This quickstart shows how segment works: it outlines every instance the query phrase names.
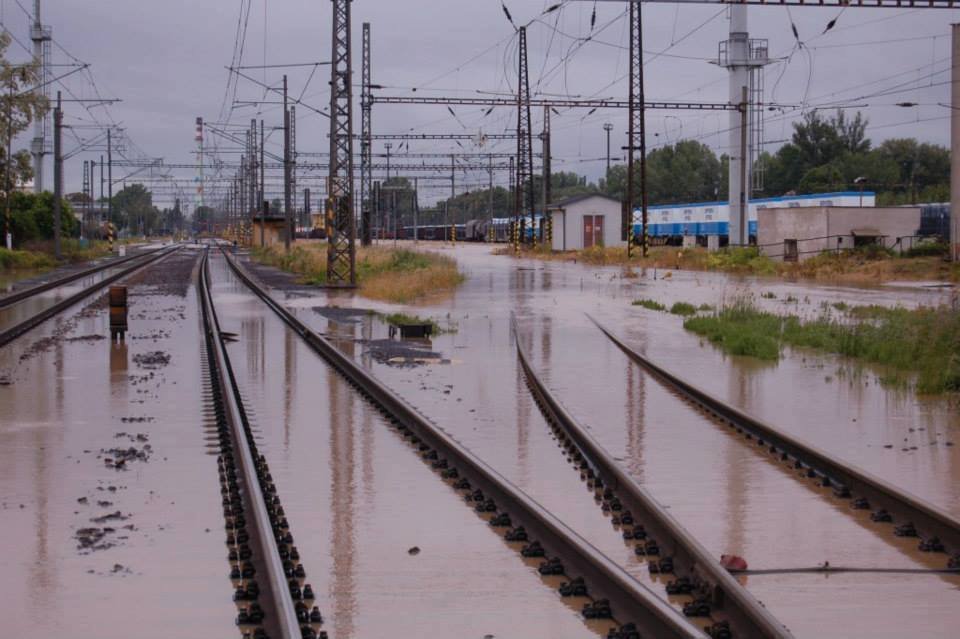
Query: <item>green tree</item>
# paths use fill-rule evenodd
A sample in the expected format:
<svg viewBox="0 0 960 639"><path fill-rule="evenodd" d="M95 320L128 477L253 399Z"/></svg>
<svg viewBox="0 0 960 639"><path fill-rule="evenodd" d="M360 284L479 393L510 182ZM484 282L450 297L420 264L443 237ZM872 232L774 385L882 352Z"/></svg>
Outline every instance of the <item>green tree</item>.
<svg viewBox="0 0 960 639"><path fill-rule="evenodd" d="M647 155L647 186L648 200L651 205L713 200L725 194L724 166L721 161L708 146L692 140L685 140L655 150ZM626 165L616 165L611 167L603 186L604 193L621 200L626 196L627 176ZM639 184L636 184L634 207L641 205ZM639 175L639 161L635 165L635 175Z"/></svg>
<svg viewBox="0 0 960 639"><path fill-rule="evenodd" d="M0 32L0 104L0 163L2 163L2 174L0 186L4 192L9 192L18 183L22 184L33 178L29 151L23 150L13 152L11 146L14 139L31 125L35 120L44 116L49 108L48 100L41 94L34 90L39 81L39 67L35 62L24 64L12 64L6 59L7 50L11 42L10 34Z"/></svg>
<svg viewBox="0 0 960 639"><path fill-rule="evenodd" d="M156 216L156 210L152 202L152 194L143 184L135 183L125 187L113 197L113 205L112 220L118 230L124 230L140 233L147 229Z"/></svg>

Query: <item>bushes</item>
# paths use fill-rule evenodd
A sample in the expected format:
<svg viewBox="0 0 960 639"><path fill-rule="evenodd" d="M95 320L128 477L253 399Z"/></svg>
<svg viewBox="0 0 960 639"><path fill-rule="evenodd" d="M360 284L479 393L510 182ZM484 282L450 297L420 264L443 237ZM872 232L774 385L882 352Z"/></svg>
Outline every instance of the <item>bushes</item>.
<svg viewBox="0 0 960 639"><path fill-rule="evenodd" d="M16 247L21 247L26 243L53 239L53 207L54 199L52 193L46 192L39 194L15 192L11 195L11 229ZM67 201L63 200L61 206L61 232L63 238L72 237L78 233L79 224L73 214L72 208Z"/></svg>

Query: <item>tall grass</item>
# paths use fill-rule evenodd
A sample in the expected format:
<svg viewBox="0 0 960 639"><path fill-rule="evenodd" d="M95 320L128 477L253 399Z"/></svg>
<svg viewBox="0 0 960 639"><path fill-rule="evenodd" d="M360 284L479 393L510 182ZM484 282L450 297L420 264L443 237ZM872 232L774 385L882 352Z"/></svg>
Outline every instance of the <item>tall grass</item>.
<svg viewBox="0 0 960 639"><path fill-rule="evenodd" d="M452 258L434 253L384 247L362 247L357 250L356 266L357 280L361 294L369 298L398 303L407 303L426 296L451 291L465 280ZM288 254L279 248L253 249L254 260L301 276L305 283L316 285L325 285L327 280L327 256L325 243L294 247Z"/></svg>
<svg viewBox="0 0 960 639"><path fill-rule="evenodd" d="M54 266L55 262L51 256L41 252L22 250L8 250L5 248L0 248L0 269L6 270L23 269L37 269L50 268Z"/></svg>
<svg viewBox="0 0 960 639"><path fill-rule="evenodd" d="M896 374L883 377L886 383L907 384L912 375L919 393L939 393L960 390L960 309L947 306L914 309L862 306L847 309L847 322L827 315L806 322L795 316L782 316L759 310L746 301L740 300L709 316L689 318L684 323L684 327L708 339L730 353L774 360L779 358L782 346L811 349L847 356L861 361L890 367Z"/></svg>

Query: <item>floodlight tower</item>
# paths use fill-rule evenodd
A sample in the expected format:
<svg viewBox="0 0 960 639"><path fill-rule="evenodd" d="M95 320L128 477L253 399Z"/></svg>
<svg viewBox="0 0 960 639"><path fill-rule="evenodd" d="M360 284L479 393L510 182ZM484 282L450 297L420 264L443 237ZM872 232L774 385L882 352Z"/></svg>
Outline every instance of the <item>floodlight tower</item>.
<svg viewBox="0 0 960 639"><path fill-rule="evenodd" d="M732 4L729 8L729 39L719 43L718 65L729 70L729 103L740 105L740 109L730 113L728 153L729 161L729 245L734 246L746 246L749 242L748 206L750 189L760 186L751 176L762 145L763 86L761 69L769 63L768 53L769 49L767 39L750 39L748 31L747 6L743 4Z"/></svg>

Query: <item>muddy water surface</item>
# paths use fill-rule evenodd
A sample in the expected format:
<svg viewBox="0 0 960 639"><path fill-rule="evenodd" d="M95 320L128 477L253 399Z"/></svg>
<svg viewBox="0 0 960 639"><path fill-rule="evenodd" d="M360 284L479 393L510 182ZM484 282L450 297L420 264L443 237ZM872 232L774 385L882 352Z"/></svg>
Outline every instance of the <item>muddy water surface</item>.
<svg viewBox="0 0 960 639"><path fill-rule="evenodd" d="M421 458L417 450L388 428L381 415L366 402L239 282L220 259L212 261L215 300L223 329L238 334L238 341L230 345L230 356L258 435L261 453L267 457L306 570L332 637L557 637L604 636L610 623L586 624L579 615L580 601L564 601L556 592L557 582L543 580L536 571L537 561L524 560ZM364 314L325 326L338 347L370 363L351 336L372 335L373 318Z"/></svg>
<svg viewBox="0 0 960 639"><path fill-rule="evenodd" d="M677 301L714 304L753 292L761 304L781 304L790 297L800 313L816 315L825 303L935 304L949 299L950 293L941 289L887 287L867 290L737 280L709 274L672 274L623 279L618 269L590 269L563 263L517 262L487 255L487 247L459 246L455 254L471 278L449 301L404 311L433 316L457 331L433 339L427 348L436 364L406 367L373 357L387 329L378 321L367 336L357 327L336 326L310 306L330 303L326 296L288 301L320 331L353 336L352 353L434 420L638 577L646 580L646 570L605 519L561 455L525 387L516 360L510 329L511 313L535 361L565 404L716 556L727 551L745 555L754 568L812 567L828 561L833 565L910 569L943 566L946 557L915 552L916 540L901 540L817 487L753 451L642 373L583 314L589 312L618 329L647 353L723 397L954 512L960 512L952 476L957 448L945 444L958 424L949 400L917 398L877 386L873 374L839 377L842 359L790 352L776 365L727 358L685 332L678 317L630 306L631 299L649 297L668 304ZM909 629L923 636L950 636L960 598L959 579L935 575L786 575L749 577L748 586L799 636L838 636L900 636ZM944 443L909 452L882 447L896 434L918 437L919 427L941 433ZM332 303L389 310L383 306L337 296ZM776 300L758 297L770 289Z"/></svg>
<svg viewBox="0 0 960 639"><path fill-rule="evenodd" d="M4 636L23 638L66 636L106 638L192 636L237 636L219 505L216 464L204 430L198 342L200 338L196 296L189 279L197 253L183 251L130 280L130 329L123 344L110 344L105 304L81 304L0 351L0 373L13 383L0 387L0 516L4 551L0 557L0 597L4 602Z"/></svg>

